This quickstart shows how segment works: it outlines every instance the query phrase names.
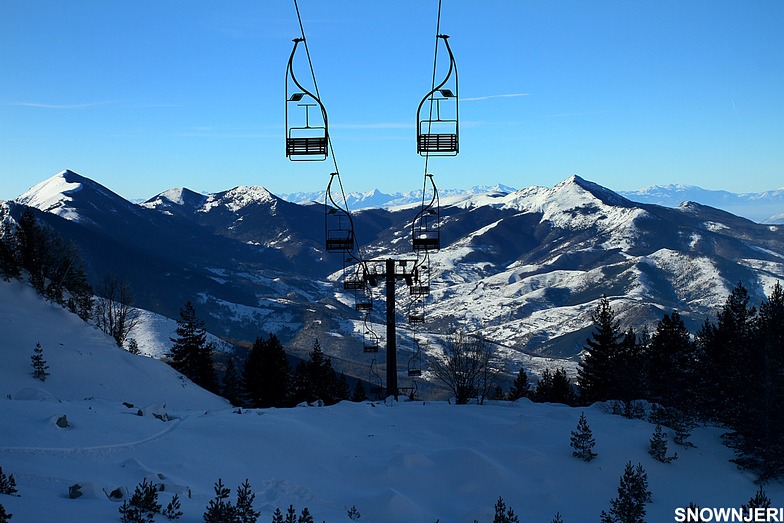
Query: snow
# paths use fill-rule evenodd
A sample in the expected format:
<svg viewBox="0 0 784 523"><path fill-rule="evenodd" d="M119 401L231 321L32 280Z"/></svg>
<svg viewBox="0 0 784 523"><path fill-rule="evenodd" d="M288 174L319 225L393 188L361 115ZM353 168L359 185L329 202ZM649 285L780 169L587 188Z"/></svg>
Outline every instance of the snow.
<svg viewBox="0 0 784 523"><path fill-rule="evenodd" d="M218 478L233 489L248 478L256 494L255 507L263 512L259 521L269 521L275 507L308 507L317 521L347 521L347 510L355 505L362 515L361 521L382 523L492 521L492 507L500 495L524 521L550 521L558 510L567 522L593 521L610 505L626 462L642 463L648 475L653 502L647 506L649 522L671 521L675 508L689 505L738 507L758 489L750 475L739 471L730 461L733 453L722 444L720 428L698 427L691 438L696 448L669 447L681 457L670 465L656 462L646 453L653 425L612 415L600 404L584 409L522 401L459 406L439 401L343 403L332 407L244 410L239 414L221 399L205 392L156 359L125 353L103 334L57 306L43 301L21 282L0 282L0 467L15 476L20 497L0 495L0 500L16 523L119 521L118 503L105 494L119 488L130 491L145 478L164 485L159 498L165 505L176 492L182 497L183 523L199 522ZM589 464L572 457L568 438L584 411L597 442L598 457ZM44 383L32 378L30 360L35 342L40 340L51 375ZM776 506L784 499L784 484L771 484L764 487ZM67 499L69 485L82 484L85 495L76 500ZM70 427L60 428L54 422L65 414Z"/></svg>
<svg viewBox="0 0 784 523"><path fill-rule="evenodd" d="M268 202L274 205L277 199L265 188L258 186L238 186L226 192L208 195L205 203L199 210L199 212L207 212L216 207L225 206L230 212L237 212L249 205L254 204Z"/></svg>
<svg viewBox="0 0 784 523"><path fill-rule="evenodd" d="M72 200L71 195L83 189L81 182L70 182L66 179L68 171L62 171L56 175L33 186L15 200L18 203L52 213L75 222L84 220L70 205Z"/></svg>

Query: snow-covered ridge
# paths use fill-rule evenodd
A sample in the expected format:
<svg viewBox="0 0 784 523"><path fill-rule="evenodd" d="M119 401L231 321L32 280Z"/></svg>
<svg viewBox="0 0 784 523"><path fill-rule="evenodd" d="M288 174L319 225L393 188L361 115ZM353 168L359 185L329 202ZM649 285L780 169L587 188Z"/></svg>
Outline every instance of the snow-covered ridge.
<svg viewBox="0 0 784 523"><path fill-rule="evenodd" d="M77 222L83 219L70 205L73 195L83 189L83 182L70 171L66 170L33 186L14 200L18 203L39 209L62 217Z"/></svg>
<svg viewBox="0 0 784 523"><path fill-rule="evenodd" d="M199 210L199 212L208 212L217 207L223 206L232 212L236 212L251 204L276 203L277 198L266 189L260 186L239 186L224 192L208 195L204 204Z"/></svg>

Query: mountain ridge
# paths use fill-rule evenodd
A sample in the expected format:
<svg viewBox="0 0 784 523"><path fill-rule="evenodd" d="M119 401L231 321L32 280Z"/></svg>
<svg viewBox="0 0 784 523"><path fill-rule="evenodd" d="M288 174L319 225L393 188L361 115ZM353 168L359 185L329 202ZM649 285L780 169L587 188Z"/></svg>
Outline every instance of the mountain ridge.
<svg viewBox="0 0 784 523"><path fill-rule="evenodd" d="M784 227L762 225L705 205L689 204L676 208L635 202L593 182L574 175L551 188L539 187L444 197L441 202L441 251L431 253L432 294L427 298L427 323L424 330L405 323L405 314L412 303L405 292L401 297L399 335L403 354L411 354L416 340L431 343L427 351L434 357L443 336L454 328L481 331L500 348L510 370L537 357L552 357L573 369L591 326L591 312L600 296L607 295L618 309L623 326L654 326L663 313L677 308L693 331L722 303L731 288L741 280L755 300L762 298L775 282L784 278ZM40 217L78 243L103 271L108 267L132 276L140 294L140 306L173 318L183 302L191 298L204 311L209 329L222 336L248 340L265 333L276 333L297 356L307 355L315 338L346 372L364 378L366 359L360 350L364 328L361 315L354 310L354 295L337 284L343 276L342 257L324 251L324 205L290 203L258 187L238 187L209 196L176 189L124 213L125 203L111 203L109 212L100 213L88 196L91 185L69 200L73 216L89 216L92 222L73 221L50 211L41 211ZM363 209L354 213L356 229L364 258L412 256L408 235L417 204L399 207ZM384 304L382 288L376 288L371 322L383 333ZM124 255L108 259L106 251L122 251ZM106 241L118 247L107 250Z"/></svg>

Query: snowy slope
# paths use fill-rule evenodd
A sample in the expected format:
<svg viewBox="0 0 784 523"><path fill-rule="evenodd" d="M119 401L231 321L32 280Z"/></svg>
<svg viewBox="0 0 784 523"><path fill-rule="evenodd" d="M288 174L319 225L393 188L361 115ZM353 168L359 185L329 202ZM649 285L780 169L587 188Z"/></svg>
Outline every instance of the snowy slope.
<svg viewBox="0 0 784 523"><path fill-rule="evenodd" d="M255 507L263 512L259 521L269 521L275 507L308 507L317 521L347 521L347 510L354 505L367 523L449 522L491 522L493 504L501 495L523 521L547 522L559 511L567 523L596 521L601 510L608 509L626 462L643 463L653 495L646 522L671 522L674 509L692 501L704 506L738 507L757 490L750 476L736 470L716 428L701 427L691 437L697 448L675 448L681 458L667 465L653 461L646 451L653 428L649 423L608 415L599 404L584 410L597 440L598 457L590 464L572 458L568 440L582 410L558 405L498 402L483 406L456 406L441 402L339 404L335 407L251 410L237 414L218 399L185 382L160 362L120 351L99 333L62 310L43 302L21 283L0 283L0 353L5 364L0 368L0 465L5 473L14 473L20 497L0 496L14 523L119 521L119 501L111 501L105 493L118 488L132 490L144 477L164 486L159 495L164 506L176 492L182 497L183 523L199 523L217 478L233 489L247 477L256 492ZM45 383L30 377L30 345L40 338L52 375ZM784 497L784 485L765 486L776 507ZM85 496L68 500L68 486L81 483ZM70 427L58 428L54 421L66 414ZM120 402L136 402L143 415ZM167 414L169 421L157 420L151 413Z"/></svg>
<svg viewBox="0 0 784 523"><path fill-rule="evenodd" d="M18 281L0 282L0 347L3 363L0 393L3 397L29 397L37 388L56 401L81 400L88 398L119 402L125 401L142 406L151 403L164 402L174 409L219 408L227 405L223 399L208 393L184 379L167 365L153 358L133 356L116 346L112 338L56 305L44 301L28 286ZM39 341L42 346L51 376L43 383L31 377L31 357L35 346Z"/></svg>

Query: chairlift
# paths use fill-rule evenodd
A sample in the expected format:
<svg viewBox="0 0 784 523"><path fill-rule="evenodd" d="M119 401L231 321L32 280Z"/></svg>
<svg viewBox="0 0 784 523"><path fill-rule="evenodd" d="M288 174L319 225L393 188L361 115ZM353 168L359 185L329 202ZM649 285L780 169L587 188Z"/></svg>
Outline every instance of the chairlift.
<svg viewBox="0 0 784 523"><path fill-rule="evenodd" d="M430 282L429 259L429 254L425 250L425 255L421 262L419 262L414 274L415 276L415 280L413 285L409 286L409 293L411 297L420 298L430 294Z"/></svg>
<svg viewBox="0 0 784 523"><path fill-rule="evenodd" d="M425 311L424 300L422 296L417 296L409 303L408 312L408 322L411 324L419 324L424 323L425 319Z"/></svg>
<svg viewBox="0 0 784 523"><path fill-rule="evenodd" d="M304 42L304 38L295 38L293 48L286 68L286 97L285 110L286 132L286 156L293 161L323 161L328 157L329 146L326 110L318 96L301 85L294 73L293 62L299 43ZM299 119L294 115L300 115ZM302 119L304 115L304 126Z"/></svg>
<svg viewBox="0 0 784 523"><path fill-rule="evenodd" d="M355 241L353 223L351 216L348 212L337 204L332 195L332 183L338 174L336 173L331 173L330 178L325 195L325 227L326 249L329 252L353 251L355 245Z"/></svg>
<svg viewBox="0 0 784 523"><path fill-rule="evenodd" d="M412 247L414 251L426 250L436 250L440 249L440 203L436 186L432 174L425 175L429 180L432 188L433 194L431 199L428 204L422 206L421 210L416 215L412 223Z"/></svg>
<svg viewBox="0 0 784 523"><path fill-rule="evenodd" d="M459 107L457 66L448 40L449 35L437 35L437 47L439 40L443 42L449 58L449 67L446 75L441 82L423 97L417 109L417 152L424 156L453 156L459 153Z"/></svg>
<svg viewBox="0 0 784 523"><path fill-rule="evenodd" d="M414 339L415 349L414 353L408 362L408 377L418 377L422 375L422 352L418 340Z"/></svg>
<svg viewBox="0 0 784 523"><path fill-rule="evenodd" d="M383 387L383 383L381 377L377 371L376 361L377 360L373 359L370 364L369 377L369 397L375 397L375 399L380 400L382 397Z"/></svg>

